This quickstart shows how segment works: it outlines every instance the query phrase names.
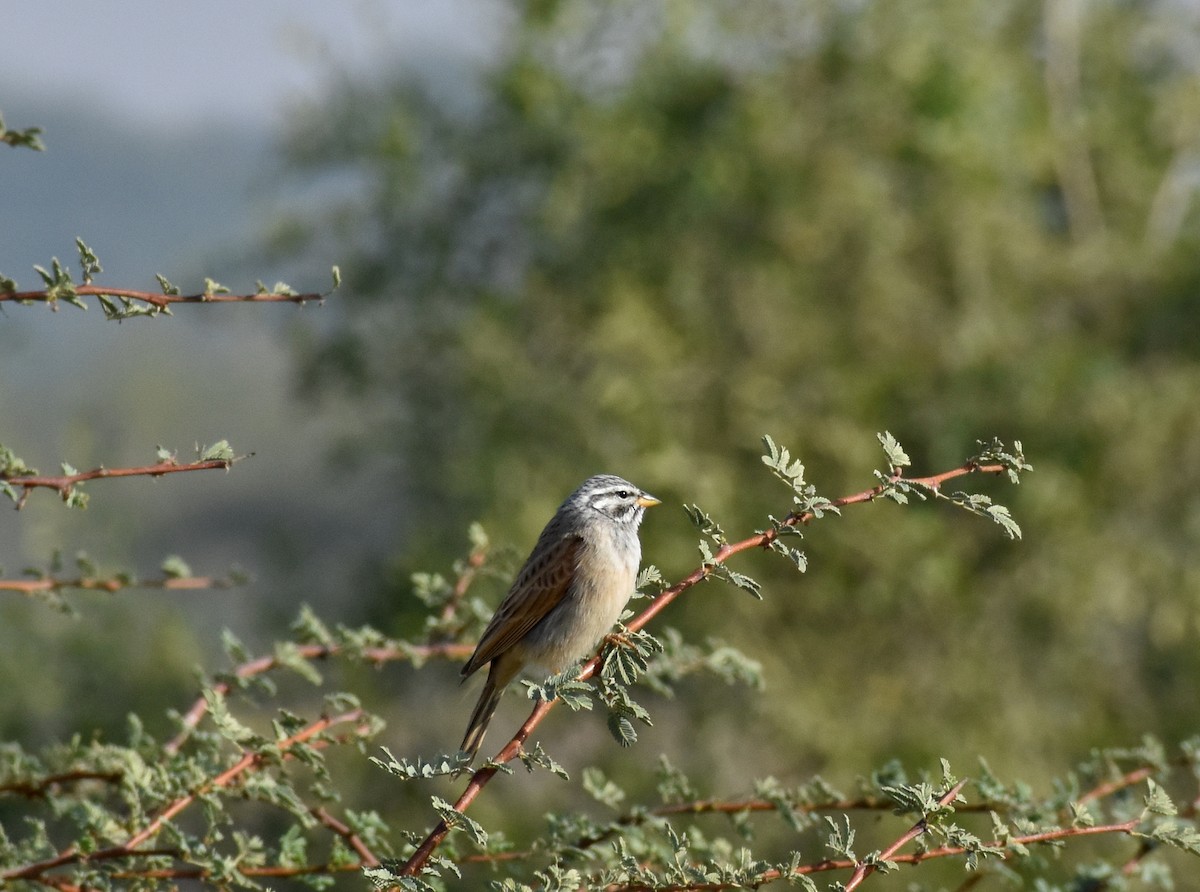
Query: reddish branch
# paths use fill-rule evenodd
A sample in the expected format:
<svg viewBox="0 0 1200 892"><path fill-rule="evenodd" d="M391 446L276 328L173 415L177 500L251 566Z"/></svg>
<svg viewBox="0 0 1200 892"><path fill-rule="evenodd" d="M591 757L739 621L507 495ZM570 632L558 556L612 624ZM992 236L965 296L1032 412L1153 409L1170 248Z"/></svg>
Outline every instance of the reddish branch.
<svg viewBox="0 0 1200 892"><path fill-rule="evenodd" d="M896 858L897 854L902 847L928 830L927 819L922 818L885 850L880 854L877 862L859 862L845 888L845 892L851 892L859 886L865 878L878 869L878 861L890 861ZM954 786L938 800L938 805L944 807L953 803L966 783L965 778Z"/></svg>
<svg viewBox="0 0 1200 892"><path fill-rule="evenodd" d="M868 796L850 799L839 799L809 802L790 802L785 805L778 800L754 799L728 800L706 799L672 803L620 816L613 822L616 826L601 833L577 839L571 847L584 850L603 842L617 833L617 828L641 825L647 818L715 814L733 815L754 812L774 812L786 808L805 813L844 813L852 811L892 811L897 803L889 798ZM1116 780L1106 782L1083 794L1075 802L1081 803L1106 797L1141 782L1155 772L1151 766L1139 766ZM466 855L459 863L489 863L497 861L523 860L533 856L533 851L506 851ZM955 806L955 813L1002 813L1012 807L1003 802L983 800L970 803L960 803ZM1178 764L1188 764L1185 759L1179 759Z"/></svg>
<svg viewBox="0 0 1200 892"><path fill-rule="evenodd" d="M38 475L34 474L8 475L0 471L0 480L14 486L22 487L23 491L16 504L18 509L23 507L31 491L36 488L49 488L57 491L64 500L68 498L77 484L98 479L140 476L160 477L167 474L218 469L228 470L233 464L233 459L214 459L183 463L168 458L153 465L129 468L96 468L89 471L60 475Z"/></svg>
<svg viewBox="0 0 1200 892"><path fill-rule="evenodd" d="M470 553L466 564L459 576L451 595L443 606L439 621L444 624L453 619L470 586L474 580L479 570L486 561L488 552L486 548L480 548Z"/></svg>
<svg viewBox="0 0 1200 892"><path fill-rule="evenodd" d="M879 862L888 861L899 864L917 864L923 861L966 854L969 850L961 846L942 846L907 855L897 854L902 847L928 830L927 819L921 819L871 862L860 862L843 859L822 861L797 867L790 875L805 875L838 870L853 870L844 888L848 892L853 892L865 878L878 869ZM984 844L987 849L1001 849L1045 843L1081 836L1134 832L1140 822L1140 817L1124 822L1097 826L1058 828ZM1148 775L1146 767L1132 771L1110 784L1103 784L1080 797L1080 801L1104 797L1145 779ZM656 892L711 892L742 887L732 883L698 883L666 886L654 885ZM776 868L755 876L755 885L788 878L789 874ZM963 779L937 801L943 806L952 804L967 782ZM635 883L626 885L610 885L604 892L642 892L650 887ZM1124 869L1128 874L1130 867L1146 852L1139 852ZM969 881L959 888L968 888L974 884ZM964 810L960 805L955 811Z"/></svg>
<svg viewBox="0 0 1200 892"><path fill-rule="evenodd" d="M1011 837L1004 841L999 840L986 844L990 848L1002 848L1006 845L1031 845L1054 842L1074 837L1118 833L1131 833L1137 828L1139 821L1135 819L1126 822L1097 826L1060 828L1023 836ZM605 892L676 892L717 892L721 890L745 888L741 883L704 883L648 886L643 884L609 885ZM887 859L896 864L916 864L929 860L966 854L969 850L960 846L944 846L906 855L893 854ZM858 870L866 866L868 874L876 868L848 859L831 859L796 867L791 875L805 875L842 870ZM754 883L759 884L786 879L789 874L773 868L755 876ZM918 822L898 843L903 844L923 832L924 822ZM857 887L847 883L846 890ZM886 852L879 857L888 856Z"/></svg>
<svg viewBox="0 0 1200 892"><path fill-rule="evenodd" d="M1153 766L1145 765L1131 771L1119 778L1101 784L1081 795L1078 801L1080 804L1104 798L1115 792L1133 785L1154 775L1156 771Z"/></svg>
<svg viewBox="0 0 1200 892"><path fill-rule="evenodd" d="M72 293L78 297L95 296L122 298L142 302L163 310L173 304L200 303L288 302L298 304L323 301L328 295L316 293L295 294L266 292L250 294L200 293L188 295L169 294L125 288L110 288L93 285L75 285ZM0 301L29 301L52 302L56 300L45 290L10 292L0 290Z"/></svg>
<svg viewBox="0 0 1200 892"><path fill-rule="evenodd" d="M735 543L727 543L718 549L712 559L660 594L644 611L627 624L630 631L639 631L681 594L709 577L717 565L742 552L758 548L767 548L780 536L777 530L771 529ZM525 742L558 701L540 701L512 738L488 764L473 773L465 789L453 806L456 811L465 811L498 771L496 766L512 761L522 753ZM959 467L933 476L921 478L906 478L896 473L888 484L903 481L935 491L948 480L975 473L1000 474L1009 470L1001 463L981 465L972 461ZM426 862L452 829L445 819L439 821L401 868L400 875L413 876L418 875ZM870 489L834 500L832 504L837 507L873 501L884 494L888 485L881 484ZM595 675L600 666L601 659L598 653L581 667L579 679L586 681ZM815 516L810 512L788 515L782 524L791 527L808 524Z"/></svg>
<svg viewBox="0 0 1200 892"><path fill-rule="evenodd" d="M13 591L32 596L37 593L71 589L114 593L127 588L158 589L173 591L216 589L230 588L235 584L233 580L207 576L170 577L154 580L136 580L118 576L108 577L79 577L71 579L62 579L50 576L27 580L0 580L0 591Z"/></svg>
<svg viewBox="0 0 1200 892"><path fill-rule="evenodd" d="M374 867L379 865L379 860L358 835L354 833L352 829L332 816L322 807L312 809L312 813L320 823L342 838L350 848L358 854L361 862L359 867Z"/></svg>
<svg viewBox="0 0 1200 892"><path fill-rule="evenodd" d="M35 880L50 885L57 885L56 878L45 876L51 871L70 864L121 859L138 856L164 855L177 856L173 850L138 850L141 846L155 836L170 821L201 797L231 785L242 776L268 764L267 758L256 752L246 751L233 765L192 792L179 797L164 808L140 830L132 835L124 843L88 853L81 852L74 843L52 858L0 872L0 886L12 880ZM359 723L366 717L362 710L354 710L332 717L324 716L275 744L283 759L291 758L291 749L300 744L315 748L326 746L329 741L319 736L337 725ZM345 826L334 827L330 819L321 822L340 834L350 832ZM377 861L364 846L360 847L370 858Z"/></svg>

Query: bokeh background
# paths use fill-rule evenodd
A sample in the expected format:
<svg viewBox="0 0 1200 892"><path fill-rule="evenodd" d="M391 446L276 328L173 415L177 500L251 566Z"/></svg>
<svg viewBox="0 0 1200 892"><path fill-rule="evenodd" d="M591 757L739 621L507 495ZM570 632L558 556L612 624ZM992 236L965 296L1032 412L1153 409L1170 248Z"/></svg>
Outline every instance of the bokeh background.
<svg viewBox="0 0 1200 892"><path fill-rule="evenodd" d="M1025 539L1009 543L995 526L940 505L858 507L807 531L808 574L770 555L749 555L736 567L764 583L763 603L715 582L688 593L661 620L696 642L715 636L762 662L764 689L726 688L704 675L685 681L673 701L646 695L655 721L632 752L617 750L596 716L556 716L543 727L547 747L569 766L595 760L636 789L663 751L717 794L744 793L761 774L796 783L817 772L843 784L893 756L918 769L945 755L965 774L982 755L997 773L1045 784L1095 747L1136 744L1147 732L1174 743L1200 731L1200 7L1193 3L1023 2L461 3L209 5L193 10L139 2L100 12L84 4L9 3L3 11L0 109L10 127L44 126L47 153L0 152L0 270L32 288L32 264L71 258L76 234L99 252L105 284L152 287L154 271L195 290L206 274L240 291L259 278L321 291L335 262L346 284L325 306L182 307L172 319L105 324L98 313L7 306L0 318L0 441L38 467L142 464L159 443L181 451L222 438L255 457L226 474L92 486L89 510L72 513L44 493L0 517L0 561L8 576L48 561L55 547L148 575L171 552L208 574L241 564L255 581L230 593L77 596L77 621L11 596L0 604L0 731L32 744L78 733L116 733L132 710L165 734L167 710L191 703L194 666L219 667L221 627L259 648L281 637L301 601L329 620L410 634L421 624L409 574L448 568L476 518L518 560L564 495L591 472L620 472L665 499L644 525L645 556L673 580L696 565L695 534L679 505L697 502L739 538L787 511L787 494L757 460L764 432L797 452L824 496L864 490L885 463L874 434L890 429L925 473L956 466L982 438L1020 439L1035 470L1017 489L995 480L976 484L1013 510ZM391 720L387 743L399 754L451 749L471 704L448 665L353 675L355 690ZM478 803L484 824L506 813L500 796ZM488 577L477 591L498 601L505 581ZM510 702L497 722L515 724L523 707Z"/></svg>

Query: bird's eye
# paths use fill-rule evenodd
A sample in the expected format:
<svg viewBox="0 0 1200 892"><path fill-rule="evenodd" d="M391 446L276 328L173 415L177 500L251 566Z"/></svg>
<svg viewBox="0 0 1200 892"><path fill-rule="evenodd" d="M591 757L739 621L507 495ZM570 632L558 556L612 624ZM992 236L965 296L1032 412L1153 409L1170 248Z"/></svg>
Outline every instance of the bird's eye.
<svg viewBox="0 0 1200 892"><path fill-rule="evenodd" d="M620 499L625 500L630 498L631 494L628 490L622 489L623 490L618 490L616 494Z"/></svg>

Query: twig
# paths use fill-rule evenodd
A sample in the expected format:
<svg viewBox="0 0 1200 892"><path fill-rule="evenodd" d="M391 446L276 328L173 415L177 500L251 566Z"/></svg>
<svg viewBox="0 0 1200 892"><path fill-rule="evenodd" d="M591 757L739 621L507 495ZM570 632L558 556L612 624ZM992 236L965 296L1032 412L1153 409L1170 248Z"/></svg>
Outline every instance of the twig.
<svg viewBox="0 0 1200 892"><path fill-rule="evenodd" d="M927 828L927 818L923 817L891 845L879 855L877 861L869 862L860 862L845 887L845 892L851 892L859 886L865 878L878 869L878 861L893 861L897 853L904 845L926 832ZM943 807L952 804L968 781L964 778L938 799L938 805Z"/></svg>
<svg viewBox="0 0 1200 892"><path fill-rule="evenodd" d="M311 812L319 822L339 836L359 855L361 862L360 866L375 867L379 865L380 861L358 835L348 826L335 818L323 807L316 807Z"/></svg>
<svg viewBox="0 0 1200 892"><path fill-rule="evenodd" d="M1132 770L1116 780L1099 784L1079 797L1078 802L1082 804L1090 801L1104 798L1118 791L1134 785L1155 774L1154 766L1145 765Z"/></svg>
<svg viewBox="0 0 1200 892"><path fill-rule="evenodd" d="M63 579L52 576L26 580L10 580L0 579L0 591L12 591L31 596L37 593L72 589L113 593L130 588L182 591L232 588L237 584L234 579L205 576L169 577L152 580L139 580L120 576L102 577L78 577L70 579Z"/></svg>
<svg viewBox="0 0 1200 892"><path fill-rule="evenodd" d="M756 548L766 548L780 535L776 529L771 529L735 543L727 543L718 549L711 560L663 592L639 615L625 625L631 631L641 630L670 603L684 592L710 576L716 565L739 553ZM558 701L538 701L531 713L512 738L489 763L472 774L465 789L453 806L456 811L463 812L497 773L497 767L517 758L523 750L524 743ZM895 483L901 480L936 491L948 480L976 473L999 474L1008 470L1002 463L983 465L969 462L957 468L924 478L903 478L897 474L889 483ZM416 876L452 828L445 820L440 820L399 870L400 875ZM887 485L880 484L867 490L832 501L836 507L873 501L883 495ZM585 681L593 677L600 667L600 655L596 654L582 666L577 679ZM815 518L811 512L789 515L782 523L785 527L806 524Z"/></svg>
<svg viewBox="0 0 1200 892"><path fill-rule="evenodd" d="M738 542L724 544L715 552L712 561L694 570L691 574L662 593L640 614L626 625L632 631L640 630L659 614L668 604L688 589L707 578L714 572L715 565L723 563L736 554L756 548L768 548L779 536L778 530L771 529ZM938 492L943 484L949 480L974 473L993 474L1004 473L1007 469L1001 464L980 465L970 462L959 467L939 474L921 478L906 478L900 475L892 476L890 483L902 481ZM839 508L854 504L873 502L886 492L886 484L880 484L867 490L833 500L831 504ZM788 515L781 525L791 527L806 525L816 517L812 512ZM599 654L588 663L599 663Z"/></svg>
<svg viewBox="0 0 1200 892"><path fill-rule="evenodd" d="M611 838L617 831L616 827L627 827L641 825L647 818L712 814L740 814L752 812L772 812L781 810L779 801L762 799L724 800L707 799L668 804L649 809L620 816L613 823L617 826L596 835L579 839L572 845L576 848L588 848ZM789 807L797 812L809 813L824 812L842 813L852 811L890 811L895 809L896 803L890 799L878 797L862 797L854 799L831 800L807 803L802 802L788 803ZM981 802L959 806L955 811L984 813L998 809L997 804L992 802Z"/></svg>
<svg viewBox="0 0 1200 892"><path fill-rule="evenodd" d="M439 619L440 624L445 625L453 618L479 570L486 561L488 552L486 548L480 548L471 552L466 565L460 574L451 595L443 606Z"/></svg>
<svg viewBox="0 0 1200 892"><path fill-rule="evenodd" d="M1030 845L1053 842L1074 837L1115 833L1131 833L1137 827L1138 819L1122 823L1087 827L1062 828L1008 839L1007 846ZM741 884L729 882L702 883L691 884L659 885L649 886L639 883L606 886L605 892L677 892L715 892L746 887ZM918 864L924 861L966 854L968 850L960 846L944 846L921 852L904 855L893 854L887 859L898 864ZM842 870L856 870L867 865L848 859L830 859L797 867L790 874L798 876ZM755 886L788 878L789 874L777 869L771 869L755 876L754 881ZM920 822L901 839L906 842L920 833L912 831L922 826ZM1003 848L1005 843L998 840L988 844L988 848ZM847 882L846 890L856 887Z"/></svg>
<svg viewBox="0 0 1200 892"><path fill-rule="evenodd" d="M202 303L216 303L287 302L297 304L312 302L322 302L329 295L318 293L307 293L301 294L268 292L248 294L202 293L187 295L169 294L126 288L110 288L93 285L75 285L72 292L76 297L97 296L122 298L141 302L163 309L173 304ZM0 290L0 301L32 301L52 303L63 298L51 295L47 290L16 291L8 292Z"/></svg>
<svg viewBox="0 0 1200 892"><path fill-rule="evenodd" d="M138 476L160 477L167 474L218 469L229 470L233 463L234 459L212 459L183 463L169 459L147 466L124 468L111 468L99 467L89 471L60 475L37 475L33 474L9 475L0 472L0 481L10 485L22 487L23 491L15 504L18 509L23 507L31 491L36 488L49 488L57 491L64 500L68 498L76 485L90 480Z"/></svg>

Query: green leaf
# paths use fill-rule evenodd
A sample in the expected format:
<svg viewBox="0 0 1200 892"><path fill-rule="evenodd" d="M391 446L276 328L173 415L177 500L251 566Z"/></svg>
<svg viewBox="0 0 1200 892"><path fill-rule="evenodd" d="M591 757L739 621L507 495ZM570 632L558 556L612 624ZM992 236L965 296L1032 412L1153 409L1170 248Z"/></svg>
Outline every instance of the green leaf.
<svg viewBox="0 0 1200 892"><path fill-rule="evenodd" d="M1145 810L1143 814L1143 820L1148 815L1153 814L1167 816L1175 816L1178 812L1177 807L1160 785L1155 782L1153 778L1147 778L1148 791L1145 800Z"/></svg>
<svg viewBox="0 0 1200 892"><path fill-rule="evenodd" d="M793 461L787 448L778 446L769 435L764 435L763 440L768 452L761 457L762 462L773 470L776 476L798 493L802 492L806 485L804 478L805 469L803 463L797 459Z"/></svg>
<svg viewBox="0 0 1200 892"><path fill-rule="evenodd" d="M292 623L290 628L302 642L316 644L329 648L335 646L337 642L333 634L327 626L313 611L309 605L302 604L296 620Z"/></svg>
<svg viewBox="0 0 1200 892"><path fill-rule="evenodd" d="M190 578L193 574L190 568L182 558L176 555L172 555L163 560L160 566L161 571L169 578L176 579Z"/></svg>
<svg viewBox="0 0 1200 892"><path fill-rule="evenodd" d="M683 507L692 523L703 533L719 546L728 543L725 534L721 527L712 518L696 505L685 505Z"/></svg>
<svg viewBox="0 0 1200 892"><path fill-rule="evenodd" d="M163 294L169 296L179 295L181 293L180 289L169 281L166 277L159 273L155 273L155 277Z"/></svg>
<svg viewBox="0 0 1200 892"><path fill-rule="evenodd" d="M484 847L487 843L488 835L480 824L439 797L433 796L431 800L440 817L449 827L465 829L477 846Z"/></svg>
<svg viewBox="0 0 1200 892"><path fill-rule="evenodd" d="M299 646L294 642L283 641L275 643L274 656L277 662L281 667L288 668L314 685L319 685L323 682L321 674L314 666L312 661L305 658L300 651Z"/></svg>
<svg viewBox="0 0 1200 892"><path fill-rule="evenodd" d="M601 673L602 677L616 680L626 685L633 684L646 669L648 664L645 655L639 652L635 647L617 644L605 650Z"/></svg>
<svg viewBox="0 0 1200 892"><path fill-rule="evenodd" d="M665 804L677 803L689 801L699 798L698 792L684 772L672 764L665 754L660 754L656 773L657 779L657 791L661 801Z"/></svg>
<svg viewBox="0 0 1200 892"><path fill-rule="evenodd" d="M93 275L103 271L98 258L92 249L85 244L78 236L75 241L79 256L82 273L82 280L84 284L91 284Z"/></svg>
<svg viewBox="0 0 1200 892"><path fill-rule="evenodd" d="M714 569L714 575L727 581L750 594L758 600L762 600L761 585L754 579L746 575L730 569L725 564L717 564Z"/></svg>
<svg viewBox="0 0 1200 892"><path fill-rule="evenodd" d="M11 130L6 128L2 117L0 117L0 142L15 148L24 147L34 151L43 151L45 147L39 136L43 131L41 127L32 127L21 130Z"/></svg>
<svg viewBox="0 0 1200 892"><path fill-rule="evenodd" d="M249 661L249 653L244 645L230 629L226 628L221 631L222 645L225 652L230 661L235 664L241 664Z"/></svg>
<svg viewBox="0 0 1200 892"><path fill-rule="evenodd" d="M635 728L627 717L619 713L613 712L608 715L607 726L614 739L623 747L628 747L636 743L637 735Z"/></svg>
<svg viewBox="0 0 1200 892"><path fill-rule="evenodd" d="M571 667L563 673L549 678L540 685L525 680L521 682L527 687L527 696L533 700L551 701L557 698L573 711L581 709L591 710L593 706L592 696L593 690L591 685L578 679L576 667Z"/></svg>
<svg viewBox="0 0 1200 892"><path fill-rule="evenodd" d="M654 598L669 587L667 582L658 568L652 565L648 565L639 572L635 584L635 588L638 596Z"/></svg>
<svg viewBox="0 0 1200 892"><path fill-rule="evenodd" d="M855 831L851 825L848 816L842 814L840 823L831 816L824 816L824 820L829 829L825 845L837 855L854 861L858 860L853 849L853 845L855 838Z"/></svg>
<svg viewBox="0 0 1200 892"><path fill-rule="evenodd" d="M203 695L208 707L208 714L222 736L234 743L244 745L257 741L261 742L262 738L235 718L229 711L224 695L214 689L208 688L203 691Z"/></svg>
<svg viewBox="0 0 1200 892"><path fill-rule="evenodd" d="M332 287L335 290L339 288L341 284L341 274L339 266L335 265L331 267Z"/></svg>
<svg viewBox="0 0 1200 892"><path fill-rule="evenodd" d="M233 461L235 457L232 449L227 441L223 439L209 446L203 447L199 450L199 461L222 461L229 462Z"/></svg>
<svg viewBox="0 0 1200 892"><path fill-rule="evenodd" d="M546 753L539 742L534 745L533 751L523 748L519 754L520 759L530 773L537 767L542 767L564 780L570 780L568 772L558 763Z"/></svg>
<svg viewBox="0 0 1200 892"><path fill-rule="evenodd" d="M596 801L614 810L618 809L626 797L626 792L610 779L598 768L589 766L583 769L581 776L581 780L584 791Z"/></svg>
<svg viewBox="0 0 1200 892"><path fill-rule="evenodd" d="M783 555L792 563L799 572L806 572L808 563L806 554L798 549L792 548L776 538L771 541L769 545L770 550ZM789 526L784 528L791 529Z"/></svg>
<svg viewBox="0 0 1200 892"><path fill-rule="evenodd" d="M442 776L456 776L469 766L470 758L461 752L452 754L440 754L427 760L421 758L411 761L402 757L398 758L386 747L380 747L387 759L380 759L376 757L369 757L369 761L396 777L403 779L426 779Z"/></svg>
<svg viewBox="0 0 1200 892"><path fill-rule="evenodd" d="M972 513L990 520L998 524L1010 539L1021 539L1021 531L1019 526L1005 506L993 504L992 499L986 495L975 493L967 493L959 491L947 497L950 502Z"/></svg>
<svg viewBox="0 0 1200 892"><path fill-rule="evenodd" d="M1164 821L1153 828L1147 836L1152 839L1165 843L1194 855L1200 856L1200 834L1195 827L1190 824L1177 821Z"/></svg>
<svg viewBox="0 0 1200 892"><path fill-rule="evenodd" d="M911 460L899 443L890 433L890 432L877 433L877 438L882 446L890 468L894 475L900 469L911 465Z"/></svg>
<svg viewBox="0 0 1200 892"><path fill-rule="evenodd" d="M975 465L999 464L1003 466L1010 482L1018 485L1020 472L1033 470L1033 466L1025 460L1021 441L1015 441L1010 451L999 438L993 438L988 444L983 441L976 441L981 450L969 459L969 463Z"/></svg>

